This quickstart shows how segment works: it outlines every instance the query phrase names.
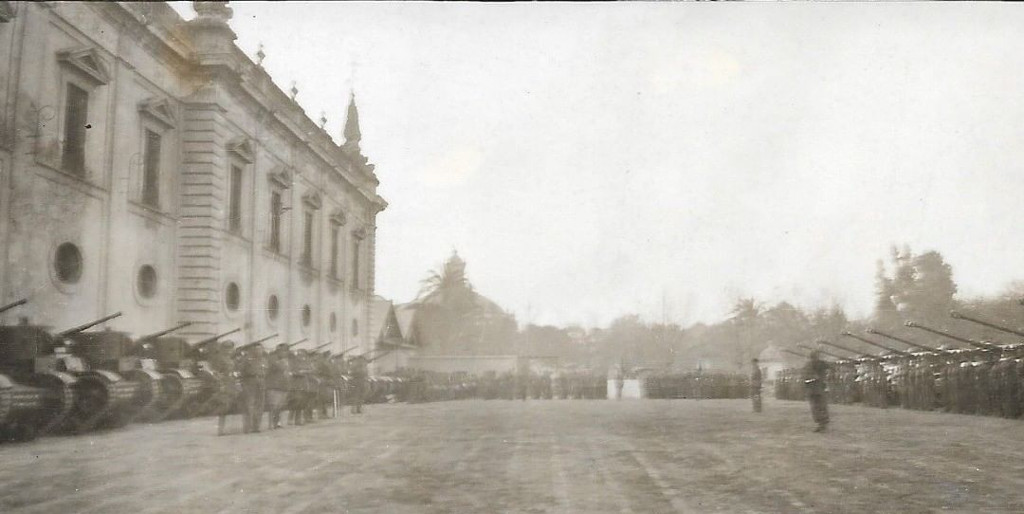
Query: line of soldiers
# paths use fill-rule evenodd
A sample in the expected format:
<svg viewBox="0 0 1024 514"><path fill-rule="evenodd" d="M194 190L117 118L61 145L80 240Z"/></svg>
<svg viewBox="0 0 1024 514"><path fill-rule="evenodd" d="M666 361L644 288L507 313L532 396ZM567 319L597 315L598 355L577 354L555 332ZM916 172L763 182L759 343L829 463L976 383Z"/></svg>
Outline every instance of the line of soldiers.
<svg viewBox="0 0 1024 514"><path fill-rule="evenodd" d="M909 321L905 326L968 344L970 348L938 348L875 330L867 333L912 346L911 350L899 350L847 332L842 335L887 348L888 353L879 356L861 355L852 358L830 353L822 349L815 350L834 359L826 364L826 394L829 401L840 404L861 404L878 408L897 407L908 409L994 416L1016 419L1024 413L1024 344L1007 345L975 340ZM776 378L775 394L778 399L803 400L807 392L801 370L790 369L780 372ZM958 313L952 313L955 319L971 321L1019 335L1023 333ZM834 342L821 340L821 344L853 353L860 353Z"/></svg>
<svg viewBox="0 0 1024 514"><path fill-rule="evenodd" d="M221 381L220 389L212 398L216 403L213 409L218 414L218 435L225 435L227 415L240 411L242 418L242 433L260 432L265 412L268 412L268 425L270 429L282 428L282 412L288 411L287 423L294 425L303 425L318 419L337 416L342 400L351 405L352 414L361 414L367 387L367 359L361 355L347 360L343 355L333 355L313 350L290 350L289 344L279 344L269 355L259 341L236 349L231 341L216 344L207 350L209 362L213 372L222 377L235 378Z"/></svg>
<svg viewBox="0 0 1024 514"><path fill-rule="evenodd" d="M501 373L489 371L478 376L470 373L448 373L419 370L400 370L395 374L408 380L406 392L402 399L413 403L422 402L468 399L475 398L489 400L496 399L517 400L536 399L607 399L607 376L602 373L578 370L561 370L552 372L508 371Z"/></svg>
<svg viewBox="0 0 1024 514"><path fill-rule="evenodd" d="M698 370L694 372L680 373L666 373L654 374L644 377L644 387L648 398L657 399L686 398L691 399L735 399L750 398L752 390L750 377L741 374L708 372Z"/></svg>

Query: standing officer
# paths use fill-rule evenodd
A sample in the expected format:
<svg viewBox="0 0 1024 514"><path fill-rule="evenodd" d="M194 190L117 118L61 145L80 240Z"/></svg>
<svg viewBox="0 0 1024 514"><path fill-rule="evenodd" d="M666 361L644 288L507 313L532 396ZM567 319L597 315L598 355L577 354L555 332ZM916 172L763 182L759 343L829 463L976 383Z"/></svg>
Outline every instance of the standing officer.
<svg viewBox="0 0 1024 514"><path fill-rule="evenodd" d="M260 343L253 343L242 348L243 352L241 370L243 409L243 433L259 433L264 408L265 382L267 367L265 355L265 351Z"/></svg>
<svg viewBox="0 0 1024 514"><path fill-rule="evenodd" d="M213 341L212 345L214 349L210 358L210 366L219 379L218 389L214 394L214 409L218 416L218 436L226 435L226 419L233 409L239 393L238 382L238 376L232 356L234 349L234 343L230 341L225 341L219 344Z"/></svg>
<svg viewBox="0 0 1024 514"><path fill-rule="evenodd" d="M827 363L821 360L819 352L816 350L811 352L803 371L803 376L813 420L818 425L814 432L824 432L830 420L827 407L826 386Z"/></svg>
<svg viewBox="0 0 1024 514"><path fill-rule="evenodd" d="M351 389L352 397L351 414L361 414L364 398L368 373L367 368L367 359L362 355L358 355L351 360L350 367L350 373L352 380L352 387Z"/></svg>
<svg viewBox="0 0 1024 514"><path fill-rule="evenodd" d="M291 374L288 345L283 343L277 345L270 357L266 380L267 394L267 402L270 412L268 422L269 429L281 428L281 412L286 408L290 388Z"/></svg>
<svg viewBox="0 0 1024 514"><path fill-rule="evenodd" d="M753 404L753 412L758 413L762 412L762 372L759 366L759 361L756 357L751 360L752 370L750 378L751 397Z"/></svg>

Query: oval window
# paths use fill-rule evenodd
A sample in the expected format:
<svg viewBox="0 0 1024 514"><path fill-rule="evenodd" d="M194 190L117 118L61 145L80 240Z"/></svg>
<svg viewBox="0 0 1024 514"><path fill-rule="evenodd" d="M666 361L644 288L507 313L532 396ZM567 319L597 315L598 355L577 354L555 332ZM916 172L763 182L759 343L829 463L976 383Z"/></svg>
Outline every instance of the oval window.
<svg viewBox="0 0 1024 514"><path fill-rule="evenodd" d="M139 294L144 298L151 298L156 295L158 285L157 280L158 280L156 271L154 267L150 265L144 265L139 268L137 279L137 286Z"/></svg>
<svg viewBox="0 0 1024 514"><path fill-rule="evenodd" d="M64 243L57 247L55 256L54 265L57 278L62 282L71 284L76 283L80 280L82 273L82 255L78 247L72 243Z"/></svg>
<svg viewBox="0 0 1024 514"><path fill-rule="evenodd" d="M231 311L237 311L240 304L240 292L239 287L236 283L232 282L227 285L225 301L227 308Z"/></svg>
<svg viewBox="0 0 1024 514"><path fill-rule="evenodd" d="M268 315L270 320L277 320L279 313L279 301L277 295L271 295L268 300L267 309Z"/></svg>

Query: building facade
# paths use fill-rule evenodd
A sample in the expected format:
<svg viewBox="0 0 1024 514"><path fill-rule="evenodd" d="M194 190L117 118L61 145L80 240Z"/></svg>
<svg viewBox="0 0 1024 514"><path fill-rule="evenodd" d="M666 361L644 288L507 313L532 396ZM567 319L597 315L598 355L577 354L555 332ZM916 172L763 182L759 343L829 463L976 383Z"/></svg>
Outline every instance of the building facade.
<svg viewBox="0 0 1024 514"><path fill-rule="evenodd" d="M63 329L119 310L123 315L107 325L139 336L186 321L193 323L180 333L193 340L241 327L238 342L279 334L274 343L309 338L302 347L331 343L334 350L371 345L370 318L374 287L375 219L387 204L377 193L378 180L362 152L355 97L351 99L341 146L295 102L296 91L282 92L261 65L262 56L251 59L235 45L228 2L195 2L196 17L186 22L166 4L119 2L0 2L0 301L28 298L30 304L2 315L5 323L26 315L34 323Z"/></svg>

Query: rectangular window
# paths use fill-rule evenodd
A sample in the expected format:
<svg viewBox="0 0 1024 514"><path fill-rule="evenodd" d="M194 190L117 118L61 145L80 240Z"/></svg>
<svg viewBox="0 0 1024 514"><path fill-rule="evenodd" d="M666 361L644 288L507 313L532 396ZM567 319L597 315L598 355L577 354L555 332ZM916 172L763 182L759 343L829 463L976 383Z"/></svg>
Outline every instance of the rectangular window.
<svg viewBox="0 0 1024 514"><path fill-rule="evenodd" d="M281 227L282 209L282 198L280 192L274 191L271 195L271 204L270 245L270 249L276 252L280 252L281 246Z"/></svg>
<svg viewBox="0 0 1024 514"><path fill-rule="evenodd" d="M330 261L330 277L339 278L338 267L338 254L339 234L340 228L336 223L332 223L331 228L331 238Z"/></svg>
<svg viewBox="0 0 1024 514"><path fill-rule="evenodd" d="M85 175L85 142L86 138L88 109L88 92L72 84L67 84L67 90L64 125L64 142L62 158L62 169L78 175Z"/></svg>
<svg viewBox="0 0 1024 514"><path fill-rule="evenodd" d="M352 255L352 288L359 289L361 284L359 279L360 275L360 254L361 240L354 238L352 246L353 250Z"/></svg>
<svg viewBox="0 0 1024 514"><path fill-rule="evenodd" d="M161 152L161 136L153 131L145 130L143 183L142 190L142 202L147 205L154 207L159 207L160 154Z"/></svg>
<svg viewBox="0 0 1024 514"><path fill-rule="evenodd" d="M232 164L231 169L229 189L230 193L229 200L229 230L236 233L240 233L242 224L242 211L241 207L242 197L242 168Z"/></svg>
<svg viewBox="0 0 1024 514"><path fill-rule="evenodd" d="M313 225L313 215L311 212L307 211L304 218L304 233L303 240L302 263L308 266L312 266L312 253Z"/></svg>

